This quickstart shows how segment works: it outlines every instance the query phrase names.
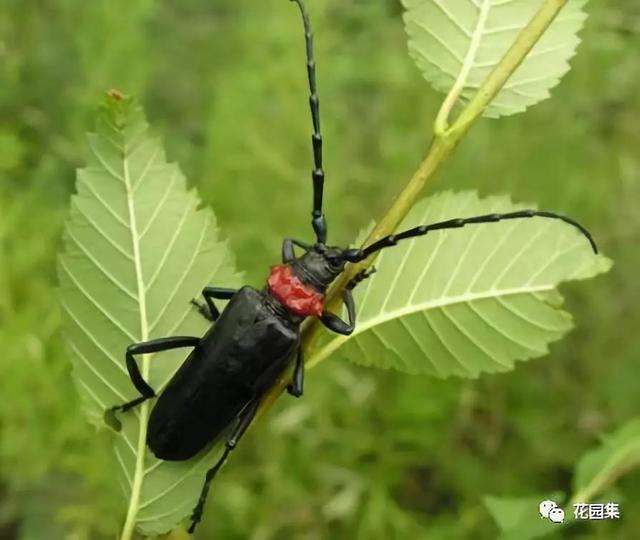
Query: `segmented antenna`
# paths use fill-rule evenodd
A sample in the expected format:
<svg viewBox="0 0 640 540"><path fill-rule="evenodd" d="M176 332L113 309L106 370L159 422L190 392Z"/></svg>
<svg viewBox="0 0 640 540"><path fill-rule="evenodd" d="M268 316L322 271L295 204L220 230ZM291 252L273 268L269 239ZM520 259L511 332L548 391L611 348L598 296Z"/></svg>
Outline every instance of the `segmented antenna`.
<svg viewBox="0 0 640 540"><path fill-rule="evenodd" d="M304 24L308 77L310 92L309 101L313 125L312 141L314 165L312 173L313 187L313 201L312 224L318 243L326 244L327 236L327 227L324 215L322 211L324 182L324 172L322 166L322 137L320 129L319 102L316 80L316 67L313 52L313 38L309 18L305 8L301 0L291 0L297 4L300 10Z"/></svg>
<svg viewBox="0 0 640 540"><path fill-rule="evenodd" d="M532 210L521 210L508 213L482 215L469 218L458 218L427 225L418 226L411 229L384 237L363 249L351 249L344 252L344 259L351 262L360 262L379 250L396 245L401 240L423 236L432 231L457 228L472 224L492 223L505 220L540 217L560 220L578 229L588 240L593 250L597 255L598 251L596 244L588 230L577 222L565 216L551 212Z"/></svg>

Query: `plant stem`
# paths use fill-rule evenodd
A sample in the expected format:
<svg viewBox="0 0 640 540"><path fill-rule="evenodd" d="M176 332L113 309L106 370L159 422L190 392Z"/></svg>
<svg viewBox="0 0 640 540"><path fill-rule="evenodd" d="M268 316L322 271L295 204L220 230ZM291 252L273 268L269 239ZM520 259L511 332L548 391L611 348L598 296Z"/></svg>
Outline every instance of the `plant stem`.
<svg viewBox="0 0 640 540"><path fill-rule="evenodd" d="M455 99L459 96L460 88L454 87L444 101L438 125L441 129L436 129L427 155L403 190L398 195L384 216L378 223L362 245L368 245L380 238L393 232L416 202L426 182L434 176L473 124L481 115L529 53L564 6L568 0L545 0L536 14L518 36L509 50L488 76L472 99L463 110L450 128L445 128L444 114L448 115ZM332 310L340 310L340 294L347 282L360 270L370 265L371 260L356 264L350 265L328 292L326 306ZM307 359L316 346L319 338L324 330L320 322L314 319L304 326L302 337L303 351ZM291 376L287 372L261 403L260 414L268 410L286 387Z"/></svg>

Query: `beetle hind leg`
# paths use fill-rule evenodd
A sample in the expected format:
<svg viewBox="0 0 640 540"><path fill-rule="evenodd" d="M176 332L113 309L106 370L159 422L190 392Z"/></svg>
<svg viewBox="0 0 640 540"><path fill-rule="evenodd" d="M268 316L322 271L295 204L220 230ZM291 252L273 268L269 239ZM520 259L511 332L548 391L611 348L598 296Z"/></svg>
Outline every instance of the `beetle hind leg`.
<svg viewBox="0 0 640 540"><path fill-rule="evenodd" d="M227 441L225 445L225 449L222 455L213 467L207 471L199 499L191 515L191 524L188 531L191 535L201 520L211 483L222 466L223 466L230 454L246 431L255 417L259 406L259 402L256 398L248 404L240 414L238 421Z"/></svg>
<svg viewBox="0 0 640 540"><path fill-rule="evenodd" d="M154 389L144 380L134 356L140 354L148 354L186 347L195 347L199 344L200 339L196 337L168 337L166 338L160 338L144 342L132 344L126 349L126 365L129 376L134 386L141 395L131 401L109 408L113 412L120 410L124 412L156 396Z"/></svg>

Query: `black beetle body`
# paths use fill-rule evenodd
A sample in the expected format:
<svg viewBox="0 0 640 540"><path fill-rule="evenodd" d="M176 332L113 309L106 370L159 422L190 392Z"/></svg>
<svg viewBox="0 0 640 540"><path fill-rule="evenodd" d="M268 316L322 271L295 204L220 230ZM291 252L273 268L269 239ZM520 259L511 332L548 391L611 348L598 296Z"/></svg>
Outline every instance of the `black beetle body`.
<svg viewBox="0 0 640 540"><path fill-rule="evenodd" d="M166 460L186 460L193 456L214 440L236 419L243 408L254 398L272 386L290 361L300 341L299 322L292 320L284 310L276 310L268 294L247 286L240 289L232 298L215 324L204 336L172 379L157 401L150 416L147 439L148 446L158 458Z"/></svg>

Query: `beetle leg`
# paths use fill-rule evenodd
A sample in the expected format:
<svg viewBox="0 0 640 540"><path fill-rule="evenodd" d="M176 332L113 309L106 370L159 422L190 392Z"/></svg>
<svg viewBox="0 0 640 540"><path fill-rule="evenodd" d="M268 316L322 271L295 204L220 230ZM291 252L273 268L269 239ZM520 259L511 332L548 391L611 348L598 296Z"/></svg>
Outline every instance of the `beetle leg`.
<svg viewBox="0 0 640 540"><path fill-rule="evenodd" d="M361 282L369 277L378 270L373 266L368 269L364 269L360 271L349 281L345 287L345 289L352 290Z"/></svg>
<svg viewBox="0 0 640 540"><path fill-rule="evenodd" d="M199 313L209 321L214 322L218 319L220 312L214 304L213 299L229 300L238 291L235 289L216 287L205 287L202 292L202 295L206 301L206 305L201 304L194 299L191 300L191 303L198 308Z"/></svg>
<svg viewBox="0 0 640 540"><path fill-rule="evenodd" d="M334 332L344 335L349 335L354 331L356 320L356 313L355 304L352 293L353 288L362 281L377 271L374 266L370 269L361 271L350 280L343 291L342 295L343 301L347 309L348 319L348 323L344 321L337 315L328 311L323 311L320 320L326 327Z"/></svg>
<svg viewBox="0 0 640 540"><path fill-rule="evenodd" d="M258 410L259 402L257 398L252 401L250 401L240 414L238 421L227 441L225 447L223 454L212 468L207 471L204 482L198 502L194 508L191 517L192 522L188 530L191 535L201 519L211 483L220 469L224 464L232 450L233 450L252 422Z"/></svg>
<svg viewBox="0 0 640 540"><path fill-rule="evenodd" d="M344 289L342 295L343 302L347 308L348 319L348 323L344 321L337 315L328 311L323 311L320 317L321 322L331 331L344 335L350 335L353 331L355 327L356 311L351 289Z"/></svg>
<svg viewBox="0 0 640 540"><path fill-rule="evenodd" d="M194 337L165 337L130 345L126 351L126 365L131 380L136 389L140 392L141 396L124 404L112 407L111 411L121 410L124 412L138 405L143 402L156 396L155 392L144 379L135 360L134 355L155 353L185 347L195 347L200 343L200 338Z"/></svg>
<svg viewBox="0 0 640 540"><path fill-rule="evenodd" d="M294 246L299 247L307 252L311 250L311 246L303 242L293 239L284 239L282 246L282 262L287 263L291 262L296 259L295 251L294 250Z"/></svg>
<svg viewBox="0 0 640 540"><path fill-rule="evenodd" d="M292 382L287 387L287 392L291 395L297 398L301 397L303 394L304 372L304 363L302 353L302 348L300 345L297 352L296 362L293 373L292 378Z"/></svg>

